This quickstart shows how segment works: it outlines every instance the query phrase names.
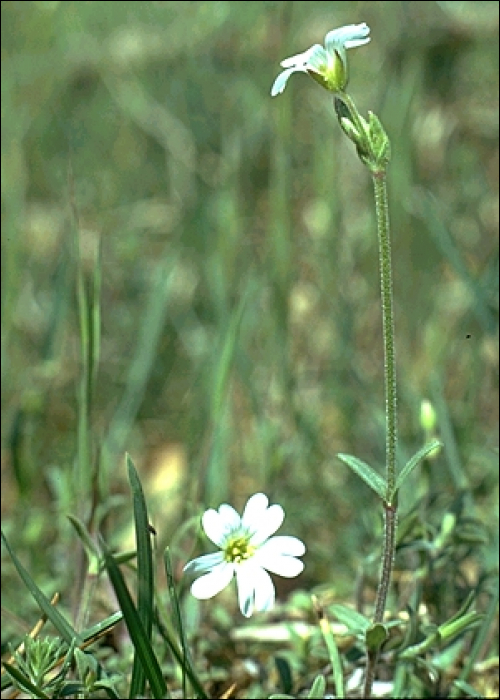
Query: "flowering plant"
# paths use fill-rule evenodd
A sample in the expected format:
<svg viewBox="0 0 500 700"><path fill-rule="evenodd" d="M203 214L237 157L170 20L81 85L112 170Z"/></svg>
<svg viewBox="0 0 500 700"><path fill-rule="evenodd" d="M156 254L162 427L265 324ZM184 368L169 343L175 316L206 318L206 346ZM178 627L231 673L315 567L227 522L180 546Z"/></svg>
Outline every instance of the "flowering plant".
<svg viewBox="0 0 500 700"><path fill-rule="evenodd" d="M184 568L185 573L203 574L191 585L191 592L197 599L210 599L222 590L236 577L240 611L246 617L250 617L254 611L268 611L274 606L275 588L268 571L284 577L295 577L304 569L304 563L296 558L305 554L305 546L300 539L290 536L272 536L284 521L284 509L278 504L268 505L269 499L262 493L257 493L248 500L241 517L232 506L223 503L217 510L209 509L202 515L202 526L209 539L220 548L220 552L201 556L189 562Z"/></svg>
<svg viewBox="0 0 500 700"><path fill-rule="evenodd" d="M331 31L325 36L325 47L318 44L314 45L304 52L281 61L281 66L286 69L278 75L271 89L271 95L275 96L283 92L290 76L296 72L306 72L324 87L329 90L335 92L343 91L347 84L348 78L348 67L346 55L346 49L362 46L370 41L369 34L370 30L366 23L355 25L348 25Z"/></svg>

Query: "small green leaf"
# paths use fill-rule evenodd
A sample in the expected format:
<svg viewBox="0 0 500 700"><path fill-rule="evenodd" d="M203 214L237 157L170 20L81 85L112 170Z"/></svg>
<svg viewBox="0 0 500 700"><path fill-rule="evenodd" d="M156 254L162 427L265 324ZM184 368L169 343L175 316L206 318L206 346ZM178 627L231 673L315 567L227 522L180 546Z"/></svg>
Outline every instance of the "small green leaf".
<svg viewBox="0 0 500 700"><path fill-rule="evenodd" d="M483 615L474 611L473 611L466 614L462 617L458 619L452 619L445 623L439 626L439 630L440 636L442 640L449 640L454 638L460 634L473 628L483 619Z"/></svg>
<svg viewBox="0 0 500 700"><path fill-rule="evenodd" d="M346 626L350 632L354 634L365 633L371 624L371 621L366 617L360 613L340 603L338 604L334 604L328 608L338 621Z"/></svg>
<svg viewBox="0 0 500 700"><path fill-rule="evenodd" d="M307 698L313 699L314 698L323 698L325 694L326 686L326 682L324 676L320 674L316 676L314 680L310 690L308 693Z"/></svg>
<svg viewBox="0 0 500 700"><path fill-rule="evenodd" d="M344 676L342 662L335 638L328 619L322 615L319 621L320 627L330 660L332 668L334 682L336 690L336 697L341 699L345 698ZM324 691L319 695L308 695L312 698L323 698ZM311 688L311 693L314 691Z"/></svg>
<svg viewBox="0 0 500 700"><path fill-rule="evenodd" d="M365 637L366 646L368 650L374 652L378 652L382 645L386 640L388 636L388 632L386 627L380 623L375 623L366 630Z"/></svg>
<svg viewBox="0 0 500 700"><path fill-rule="evenodd" d="M361 477L369 487L379 495L381 499L385 500L387 488L385 480L369 465L356 457L338 452L337 457L354 471L357 475Z"/></svg>
<svg viewBox="0 0 500 700"><path fill-rule="evenodd" d="M87 556L89 562L88 575L98 576L100 569L100 555L98 547L83 522L69 513L68 518L76 531L81 541Z"/></svg>
<svg viewBox="0 0 500 700"><path fill-rule="evenodd" d="M392 500L404 481L427 455L437 448L442 447L442 443L438 440L432 440L432 441L419 450L407 463L399 473L396 479L394 493L389 495L389 501L393 501Z"/></svg>

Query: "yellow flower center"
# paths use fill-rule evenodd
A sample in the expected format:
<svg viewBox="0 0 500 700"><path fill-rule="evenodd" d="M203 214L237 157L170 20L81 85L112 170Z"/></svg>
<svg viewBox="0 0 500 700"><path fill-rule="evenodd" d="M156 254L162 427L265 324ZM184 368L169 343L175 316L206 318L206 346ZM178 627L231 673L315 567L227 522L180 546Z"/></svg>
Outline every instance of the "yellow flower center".
<svg viewBox="0 0 500 700"><path fill-rule="evenodd" d="M248 538L243 536L240 536L229 539L224 548L224 558L226 562L239 564L253 556L256 550L256 547L249 544Z"/></svg>

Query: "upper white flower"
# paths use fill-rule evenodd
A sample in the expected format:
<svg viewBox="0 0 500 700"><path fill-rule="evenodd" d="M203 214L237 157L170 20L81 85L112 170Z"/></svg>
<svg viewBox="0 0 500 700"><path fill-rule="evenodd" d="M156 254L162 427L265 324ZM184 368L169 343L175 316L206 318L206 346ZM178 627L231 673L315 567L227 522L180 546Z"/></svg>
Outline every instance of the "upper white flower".
<svg viewBox="0 0 500 700"><path fill-rule="evenodd" d="M262 493L257 493L248 500L241 517L232 506L223 503L217 510L209 509L202 515L202 526L209 539L220 548L220 552L201 556L189 562L184 568L184 572L204 574L191 585L191 592L196 598L205 599L213 597L227 586L235 575L240 609L244 616L250 617L254 611L268 611L274 606L275 588L268 571L284 577L295 577L304 569L303 562L295 558L304 555L306 547L302 541L292 536L270 536L278 530L284 519L284 511L280 505L275 504L268 507L268 498Z"/></svg>
<svg viewBox="0 0 500 700"><path fill-rule="evenodd" d="M362 46L370 41L370 30L366 23L355 25L348 25L329 32L325 38L325 47L315 44L305 52L283 60L280 65L286 69L278 75L271 89L271 96L275 96L283 92L290 76L296 72L304 72L309 74L327 89L336 92L345 88L348 78L348 71L346 49Z"/></svg>

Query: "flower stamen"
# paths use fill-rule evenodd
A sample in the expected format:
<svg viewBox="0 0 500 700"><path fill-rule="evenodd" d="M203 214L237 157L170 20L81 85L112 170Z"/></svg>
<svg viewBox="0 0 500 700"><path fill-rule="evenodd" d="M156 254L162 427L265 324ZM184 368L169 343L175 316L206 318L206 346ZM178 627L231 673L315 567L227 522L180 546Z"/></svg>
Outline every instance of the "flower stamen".
<svg viewBox="0 0 500 700"><path fill-rule="evenodd" d="M238 564L250 558L254 555L256 548L250 544L248 538L244 537L239 537L235 538L231 538L224 548L224 560L231 563Z"/></svg>

